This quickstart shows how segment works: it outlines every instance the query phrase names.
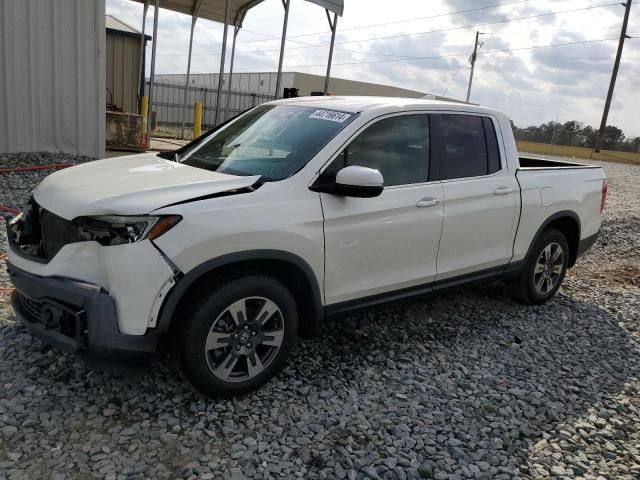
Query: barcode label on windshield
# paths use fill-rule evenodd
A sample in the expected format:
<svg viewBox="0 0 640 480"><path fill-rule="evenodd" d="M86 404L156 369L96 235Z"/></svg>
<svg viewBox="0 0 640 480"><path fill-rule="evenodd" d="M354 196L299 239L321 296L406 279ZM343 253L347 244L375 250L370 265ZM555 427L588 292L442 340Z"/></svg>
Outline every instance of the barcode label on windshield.
<svg viewBox="0 0 640 480"><path fill-rule="evenodd" d="M348 119L349 119L351 115L346 113L336 111L324 110L315 110L309 117L309 118L325 120L337 122L342 123Z"/></svg>

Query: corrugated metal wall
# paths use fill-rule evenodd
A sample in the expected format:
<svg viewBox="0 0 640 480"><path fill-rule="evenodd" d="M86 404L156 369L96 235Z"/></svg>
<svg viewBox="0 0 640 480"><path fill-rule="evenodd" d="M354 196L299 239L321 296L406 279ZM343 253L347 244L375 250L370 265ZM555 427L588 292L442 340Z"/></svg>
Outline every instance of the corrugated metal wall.
<svg viewBox="0 0 640 480"><path fill-rule="evenodd" d="M0 152L49 150L84 154L96 157L104 156L105 134L105 0L0 0Z"/></svg>
<svg viewBox="0 0 640 480"><path fill-rule="evenodd" d="M107 31L106 36L106 72L107 102L114 104L121 108L126 112L137 113L137 102L139 82L140 48L140 38L115 33Z"/></svg>

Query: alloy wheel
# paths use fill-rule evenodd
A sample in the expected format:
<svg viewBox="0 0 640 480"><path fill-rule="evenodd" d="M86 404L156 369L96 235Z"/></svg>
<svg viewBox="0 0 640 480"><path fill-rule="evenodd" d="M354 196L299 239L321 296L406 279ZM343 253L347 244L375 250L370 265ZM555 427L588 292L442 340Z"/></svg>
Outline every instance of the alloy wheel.
<svg viewBox="0 0 640 480"><path fill-rule="evenodd" d="M564 253L562 247L557 243L554 242L547 245L541 252L535 264L534 271L534 287L538 294L542 295L546 295L554 289L560 280L563 271L564 263Z"/></svg>
<svg viewBox="0 0 640 480"><path fill-rule="evenodd" d="M265 370L274 360L283 342L284 336L284 319L281 311L275 303L266 297L247 297L239 300L226 307L220 315L214 321L205 341L205 355L209 368L216 377L227 382L243 382L255 377Z"/></svg>

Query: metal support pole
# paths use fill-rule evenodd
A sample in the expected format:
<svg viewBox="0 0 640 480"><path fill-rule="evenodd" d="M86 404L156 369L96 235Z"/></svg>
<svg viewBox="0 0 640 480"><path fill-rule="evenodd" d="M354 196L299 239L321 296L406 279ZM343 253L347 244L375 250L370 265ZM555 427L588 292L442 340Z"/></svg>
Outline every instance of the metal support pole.
<svg viewBox="0 0 640 480"><path fill-rule="evenodd" d="M145 0L143 10L142 30L140 38L141 43L140 50L140 57L139 70L138 81L139 79L138 89L139 101L141 101L142 96L144 96L144 73L143 67L145 63L144 60L146 54L145 49L145 40L146 18L148 10L149 4L149 0ZM141 113L141 105L139 102L139 110Z"/></svg>
<svg viewBox="0 0 640 480"><path fill-rule="evenodd" d="M629 38L626 34L628 21L632 0L627 0L625 5L625 12L622 26L620 36L618 48L615 60L611 78L607 96L600 127L596 141L595 148L595 152L600 152L609 111L613 95L623 48L625 38Z"/></svg>
<svg viewBox="0 0 640 480"><path fill-rule="evenodd" d="M330 46L327 68L324 85L324 89L323 91L324 95L327 95L328 91L330 75L334 46L338 15L334 12L334 18L332 23L330 16L329 11L325 9L328 21L332 32Z"/></svg>
<svg viewBox="0 0 640 480"><path fill-rule="evenodd" d="M220 109L221 96L223 80L224 69L227 38L228 26L228 14L229 0L225 0L225 14L224 21L223 38L221 58L220 68L218 82L216 97L216 103L214 121L214 126L217 126L219 117Z"/></svg>
<svg viewBox="0 0 640 480"><path fill-rule="evenodd" d="M147 145L150 145L153 110L153 91L155 71L155 66L156 52L158 40L158 36L157 32L158 28L159 0L155 0L153 35L151 66L150 74L149 95L149 103L147 119Z"/></svg>
<svg viewBox="0 0 640 480"><path fill-rule="evenodd" d="M230 62L230 69L228 79L227 91L226 106L226 110L229 114L231 92L231 88L233 71L234 59L236 42L236 38L239 32L240 28L237 24L234 28L231 57Z"/></svg>
<svg viewBox="0 0 640 480"><path fill-rule="evenodd" d="M192 20L190 34L187 67L184 96L183 107L182 111L181 134L181 138L184 139L184 129L188 98L189 89L190 71L192 55L192 49L194 33L195 25L197 20L197 16L193 15Z"/></svg>
<svg viewBox="0 0 640 480"><path fill-rule="evenodd" d="M196 23L202 3L202 0L194 0L192 11L192 21L190 33L189 47L187 68L185 84L185 88L183 106L181 128L181 138L184 139L184 128L189 89L190 70L192 55L192 51L194 32Z"/></svg>
<svg viewBox="0 0 640 480"><path fill-rule="evenodd" d="M282 33L280 52L278 70L277 74L275 96L276 100L279 97L282 71L283 59L288 19L290 0L282 0L283 5L285 10L284 17Z"/></svg>
<svg viewBox="0 0 640 480"><path fill-rule="evenodd" d="M468 87L466 98L466 102L468 103L470 98L470 94L473 80L474 70L477 54L479 35L482 33L478 31L476 33L474 48L473 52L471 56L471 68Z"/></svg>

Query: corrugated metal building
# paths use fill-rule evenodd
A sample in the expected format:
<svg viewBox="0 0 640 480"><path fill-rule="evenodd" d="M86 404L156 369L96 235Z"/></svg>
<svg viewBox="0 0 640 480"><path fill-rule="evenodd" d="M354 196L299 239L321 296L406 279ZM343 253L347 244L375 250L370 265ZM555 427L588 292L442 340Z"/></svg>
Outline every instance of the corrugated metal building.
<svg viewBox="0 0 640 480"><path fill-rule="evenodd" d="M0 152L47 150L84 154L96 157L104 155L105 133L105 0L0 0L0 71Z"/></svg>
<svg viewBox="0 0 640 480"><path fill-rule="evenodd" d="M422 92L381 84L344 79L332 77L329 84L329 92L336 95L359 95L409 97L417 98L427 95ZM264 95L273 95L275 91L276 77L276 72L253 72L249 73L233 73L231 91L246 92ZM324 76L297 72L282 72L281 90L278 97L282 97L285 88L298 88L300 97L309 95L313 92L322 92L324 83ZM218 74L190 74L190 87L217 88ZM184 85L186 75L180 74L155 75L158 82L163 82ZM223 87L227 88L228 75L224 74L223 79ZM442 100L446 97L437 97Z"/></svg>
<svg viewBox="0 0 640 480"><path fill-rule="evenodd" d="M107 14L106 19L106 72L107 104L112 104L126 112L138 113L139 89L141 85L140 80L144 73L144 62L140 71L141 43L141 37L140 32L113 16ZM150 40L151 36L145 35L145 43Z"/></svg>

